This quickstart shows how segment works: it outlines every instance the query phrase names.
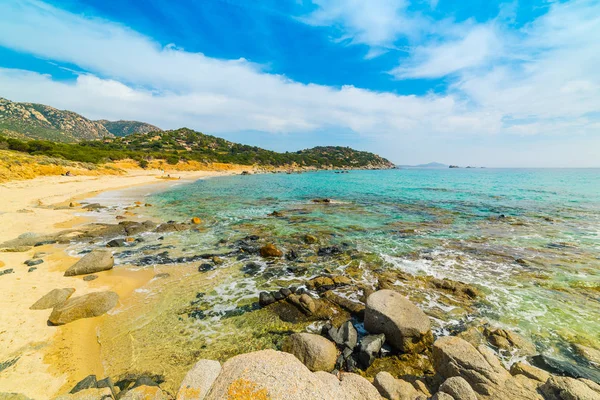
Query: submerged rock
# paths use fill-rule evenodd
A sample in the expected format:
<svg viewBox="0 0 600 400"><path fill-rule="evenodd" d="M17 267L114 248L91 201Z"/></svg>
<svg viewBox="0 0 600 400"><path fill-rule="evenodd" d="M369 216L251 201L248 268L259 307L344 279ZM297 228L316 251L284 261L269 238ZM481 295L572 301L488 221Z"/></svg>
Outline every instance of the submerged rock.
<svg viewBox="0 0 600 400"><path fill-rule="evenodd" d="M61 289L55 289L46 294L30 307L31 310L40 310L52 308L64 302L71 297L71 295L75 292L75 288L65 288Z"/></svg>
<svg viewBox="0 0 600 400"><path fill-rule="evenodd" d="M295 333L286 338L283 345L283 351L294 355L305 365L312 371L330 371L334 369L337 357L337 350L334 344L322 336L308 333Z"/></svg>
<svg viewBox="0 0 600 400"><path fill-rule="evenodd" d="M275 244L269 243L264 246L260 248L259 252L262 257L267 258L281 257L283 256L283 252L273 245Z"/></svg>
<svg viewBox="0 0 600 400"><path fill-rule="evenodd" d="M83 275L112 269L114 265L114 259L110 250L106 249L96 249L86 255L65 271L65 276L70 276Z"/></svg>
<svg viewBox="0 0 600 400"><path fill-rule="evenodd" d="M49 318L49 322L54 325L61 325L83 318L95 317L105 313L117 305L119 296L116 293L109 291L103 292L96 292L69 299L63 303L54 308Z"/></svg>
<svg viewBox="0 0 600 400"><path fill-rule="evenodd" d="M391 290L380 290L370 295L367 300L364 321L365 329L372 333L384 333L388 343L402 352L420 352L428 348L433 340L429 318L418 308L401 294Z"/></svg>

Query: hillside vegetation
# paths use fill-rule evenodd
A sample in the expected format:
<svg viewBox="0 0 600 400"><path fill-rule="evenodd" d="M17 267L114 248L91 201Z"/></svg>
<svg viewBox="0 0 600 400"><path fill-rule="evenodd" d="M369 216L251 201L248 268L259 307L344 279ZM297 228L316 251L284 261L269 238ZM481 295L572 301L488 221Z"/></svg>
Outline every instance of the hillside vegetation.
<svg viewBox="0 0 600 400"><path fill-rule="evenodd" d="M136 121L128 121L124 120L114 121L103 120L99 120L95 122L102 124L113 136L122 137L137 133L143 133L156 132L161 131L161 129L153 125L147 123Z"/></svg>
<svg viewBox="0 0 600 400"><path fill-rule="evenodd" d="M181 161L194 161L204 163L220 163L282 167L287 166L297 168L362 168L366 169L393 168L393 164L380 156L368 152L358 151L345 147L320 147L294 152L279 153L253 146L239 144L188 129L184 128L178 130L155 132L148 134L135 134L122 138L115 138L75 143L65 143L36 140L27 141L0 136L0 148L28 153L34 155L44 155L73 161L93 163L97 164L126 159L137 160L143 168L152 160L164 160L169 164L176 164Z"/></svg>

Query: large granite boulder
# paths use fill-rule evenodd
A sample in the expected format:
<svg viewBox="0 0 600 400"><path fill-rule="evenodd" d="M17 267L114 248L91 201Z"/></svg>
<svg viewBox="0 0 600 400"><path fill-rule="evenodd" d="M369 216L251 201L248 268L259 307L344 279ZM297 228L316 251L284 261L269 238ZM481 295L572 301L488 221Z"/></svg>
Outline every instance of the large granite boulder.
<svg viewBox="0 0 600 400"><path fill-rule="evenodd" d="M288 353L271 350L265 350L233 357L224 363L221 371L204 400L239 399L268 400L381 400L376 388L364 378L358 375L350 373L342 373L339 380L335 375L322 371L312 372L295 357Z"/></svg>
<svg viewBox="0 0 600 400"><path fill-rule="evenodd" d="M446 393L450 395L456 400L478 400L476 394L469 384L464 378L460 377L452 377L445 380L441 386L439 387L439 391Z"/></svg>
<svg viewBox="0 0 600 400"><path fill-rule="evenodd" d="M551 376L545 384L541 386L540 390L547 400L596 400L600 399L600 386L593 382L580 379L576 379L568 377Z"/></svg>
<svg viewBox="0 0 600 400"><path fill-rule="evenodd" d="M53 308L69 299L71 295L75 292L75 288L64 288L62 289L55 289L46 294L30 307L31 310L40 310Z"/></svg>
<svg viewBox="0 0 600 400"><path fill-rule="evenodd" d="M417 307L402 295L392 290L379 290L368 297L366 305L364 321L365 329L371 333L385 333L386 342L402 352L420 353L432 344L433 337L429 318Z"/></svg>
<svg viewBox="0 0 600 400"><path fill-rule="evenodd" d="M295 355L310 371L331 371L334 369L337 357L337 350L335 344L323 337L319 335L307 333L294 333L286 338L283 344L283 351Z"/></svg>
<svg viewBox="0 0 600 400"><path fill-rule="evenodd" d="M160 388L159 386L150 386L142 385L126 391L124 395L119 395L119 400L169 400L170 397L165 394Z"/></svg>
<svg viewBox="0 0 600 400"><path fill-rule="evenodd" d="M265 350L236 356L223 363L221 372L214 383L205 399L210 400L220 400L226 398L242 398L262 400L294 400L329 399L323 393L327 386L316 376L312 373L294 356L288 353L271 350Z"/></svg>
<svg viewBox="0 0 600 400"><path fill-rule="evenodd" d="M414 386L408 382L401 379L394 378L389 372L381 371L375 377L373 384L384 398L391 400L414 400L420 396L425 397L424 394L416 390Z"/></svg>
<svg viewBox="0 0 600 400"><path fill-rule="evenodd" d="M489 385L498 385L503 383L509 375L507 371L502 372L495 363L490 364L489 360L474 347L469 343L462 339L457 337L448 336L439 338L433 345L433 362L436 372L444 379L459 376L465 379L473 389L479 393L486 393L482 386Z"/></svg>
<svg viewBox="0 0 600 400"><path fill-rule="evenodd" d="M54 308L48 320L52 325L61 325L83 318L95 317L105 313L117 305L119 296L115 293L108 290L103 292L96 292L68 299L68 300Z"/></svg>
<svg viewBox="0 0 600 400"><path fill-rule="evenodd" d="M221 372L221 364L217 361L203 359L198 361L186 375L177 393L176 400L182 400L203 399L208 393L214 382Z"/></svg>
<svg viewBox="0 0 600 400"><path fill-rule="evenodd" d="M64 276L72 276L89 274L112 269L114 265L114 259L112 253L109 249L96 249L86 255L68 269L65 272Z"/></svg>

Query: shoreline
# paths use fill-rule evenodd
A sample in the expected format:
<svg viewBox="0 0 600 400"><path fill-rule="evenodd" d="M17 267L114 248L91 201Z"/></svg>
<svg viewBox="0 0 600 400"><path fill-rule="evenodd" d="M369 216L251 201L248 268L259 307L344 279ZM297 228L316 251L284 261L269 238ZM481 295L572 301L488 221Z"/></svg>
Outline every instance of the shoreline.
<svg viewBox="0 0 600 400"><path fill-rule="evenodd" d="M114 290L122 300L150 281L154 274L152 270L120 268L104 272L96 280L90 281L63 276L64 271L78 259L66 253L69 244L48 244L20 252L0 252L0 271L12 268L14 272L1 277L2 290L0 300L3 305L3 317L0 321L0 363L8 363L0 375L0 392L19 392L33 399L50 398L65 391L82 378L90 374L102 375L102 361L96 332L107 315L83 319L58 327L47 325L46 321L51 310L29 310L30 306L54 288L71 287L75 289L75 296L103 290ZM150 192L163 190L171 186L208 178L236 174L241 171L175 171L170 173L179 179L166 179L160 171L133 170L126 175L110 176L47 176L25 181L13 181L0 184L0 223L4 228L0 234L0 244L26 233L52 234L82 226L101 219L88 212L83 215L80 207L69 207L69 203L83 201L108 192L144 188L139 194L141 200ZM43 256L44 262L32 273L24 263L39 252L48 253ZM26 375L30 384L24 387L21 380Z"/></svg>

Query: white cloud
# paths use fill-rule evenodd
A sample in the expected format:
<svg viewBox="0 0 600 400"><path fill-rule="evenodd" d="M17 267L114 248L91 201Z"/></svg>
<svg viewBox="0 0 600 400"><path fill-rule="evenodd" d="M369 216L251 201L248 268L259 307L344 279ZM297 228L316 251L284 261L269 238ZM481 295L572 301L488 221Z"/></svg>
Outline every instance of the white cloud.
<svg viewBox="0 0 600 400"><path fill-rule="evenodd" d="M165 128L189 127L215 134L254 131L300 135L330 129L354 133L370 143L368 148L401 163L437 160L459 164L460 160L448 158L448 154L464 157L464 163L502 165L515 164L515 157L506 143L519 143L520 138L559 138L577 134L582 154L565 155L559 162L582 166L597 165L597 156L592 157L588 147L598 142L600 106L600 48L594 38L600 37L600 22L592 3L587 1L553 5L548 13L515 34L507 36L506 30L494 25L463 24L437 28L452 34L453 44L436 42L434 46L423 45L423 62L405 66L404 76L437 76L451 71L455 77L447 94L407 95L372 91L348 86L340 88L295 82L281 75L267 73L261 66L244 60L220 60L185 51L173 46L162 47L151 39L114 22L75 15L36 1L16 0L11 2L0 2L0 45L58 62L67 62L84 70L75 81L57 81L48 76L28 71L0 68L0 96L17 101L33 101L73 110L91 118L143 120ZM556 165L555 160L536 155L537 165ZM374 43L386 43L383 35L366 36ZM481 143L505 144L481 150ZM540 145L540 149L552 149L553 158L558 146ZM574 140L569 148L577 148Z"/></svg>
<svg viewBox="0 0 600 400"><path fill-rule="evenodd" d="M502 45L494 26L490 25L477 25L465 32L463 36L456 40L444 41L424 46L418 46L412 50L410 58L402 62L400 66L390 72L398 78L439 78L466 69L480 67L498 57L503 53Z"/></svg>
<svg viewBox="0 0 600 400"><path fill-rule="evenodd" d="M311 0L317 8L312 13L299 19L305 23L316 26L336 26L342 34L335 40L349 40L353 44L365 44L371 47L366 58L371 58L384 53L387 49L394 48L394 42L401 36L414 37L424 30L427 23L424 19L417 15L409 15L407 11L409 0Z"/></svg>

